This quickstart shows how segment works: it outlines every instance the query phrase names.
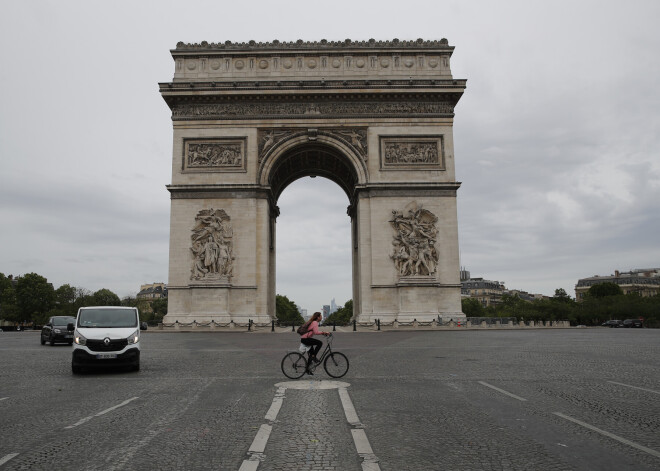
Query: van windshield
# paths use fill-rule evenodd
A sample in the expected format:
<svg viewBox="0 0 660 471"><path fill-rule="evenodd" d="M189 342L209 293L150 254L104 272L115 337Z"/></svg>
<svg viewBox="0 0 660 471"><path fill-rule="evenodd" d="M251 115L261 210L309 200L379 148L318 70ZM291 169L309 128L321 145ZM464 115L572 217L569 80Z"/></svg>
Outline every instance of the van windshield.
<svg viewBox="0 0 660 471"><path fill-rule="evenodd" d="M78 318L78 327L85 327L92 328L96 327L111 328L118 328L137 327L138 323L136 312L134 309L116 308L118 309L84 309L80 311Z"/></svg>

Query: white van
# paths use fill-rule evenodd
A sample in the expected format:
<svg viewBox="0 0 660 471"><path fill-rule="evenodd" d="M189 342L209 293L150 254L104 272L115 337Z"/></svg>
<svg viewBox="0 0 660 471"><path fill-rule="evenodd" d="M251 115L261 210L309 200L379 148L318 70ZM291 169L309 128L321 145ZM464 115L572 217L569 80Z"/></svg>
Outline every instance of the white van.
<svg viewBox="0 0 660 471"><path fill-rule="evenodd" d="M74 331L74 337L72 359L72 370L74 374L81 373L84 366L103 366L126 365L136 371L140 370L140 330L146 330L146 323L140 323L138 309L133 307L105 306L79 308L75 324L68 324L68 330Z"/></svg>

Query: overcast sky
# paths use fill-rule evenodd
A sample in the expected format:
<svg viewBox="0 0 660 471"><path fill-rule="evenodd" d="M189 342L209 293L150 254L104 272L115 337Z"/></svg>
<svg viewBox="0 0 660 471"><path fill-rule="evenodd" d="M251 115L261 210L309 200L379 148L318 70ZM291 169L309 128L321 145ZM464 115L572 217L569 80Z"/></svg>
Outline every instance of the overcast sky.
<svg viewBox="0 0 660 471"><path fill-rule="evenodd" d="M5 274L40 273L57 287L66 283L93 291L106 287L121 296L135 295L142 283L168 281L169 195L164 186L171 182L172 125L170 111L158 92L158 82L171 81L175 67L169 51L179 42L332 40L445 39L456 48L452 60L453 77L468 80L467 90L457 106L454 129L457 181L461 263L475 276L502 281L507 287L550 295L559 287L574 296L574 284L582 277L644 267L660 267L660 37L658 1L355 1L313 2L133 1L45 1L3 0L0 7L0 271ZM341 305L351 298L350 237L347 198L337 186L321 178L305 178L287 188L279 201L277 291L313 313L333 298ZM304 251L303 261L292 253Z"/></svg>

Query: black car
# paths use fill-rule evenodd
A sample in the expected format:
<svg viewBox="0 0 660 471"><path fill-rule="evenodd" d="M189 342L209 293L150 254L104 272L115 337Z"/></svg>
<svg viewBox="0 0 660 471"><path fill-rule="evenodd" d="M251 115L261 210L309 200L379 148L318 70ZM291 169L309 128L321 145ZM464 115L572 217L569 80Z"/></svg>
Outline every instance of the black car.
<svg viewBox="0 0 660 471"><path fill-rule="evenodd" d="M606 326L612 328L616 328L621 327L623 326L623 322L620 320L608 320L602 324L602 326Z"/></svg>
<svg viewBox="0 0 660 471"><path fill-rule="evenodd" d="M630 328L642 328L643 326L643 321L639 319L627 319L623 321L623 327Z"/></svg>
<svg viewBox="0 0 660 471"><path fill-rule="evenodd" d="M73 332L67 331L67 325L76 321L75 317L67 316L52 316L42 328L40 337L41 345L43 345L48 341L52 347L56 343L67 343L72 346L73 340Z"/></svg>

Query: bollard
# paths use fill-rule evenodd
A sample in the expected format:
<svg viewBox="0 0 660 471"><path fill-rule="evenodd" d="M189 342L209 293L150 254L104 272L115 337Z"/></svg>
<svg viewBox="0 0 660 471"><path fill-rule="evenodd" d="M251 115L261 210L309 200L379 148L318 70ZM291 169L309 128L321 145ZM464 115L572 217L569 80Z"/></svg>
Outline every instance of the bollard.
<svg viewBox="0 0 660 471"><path fill-rule="evenodd" d="M275 322L273 319L271 322L272 326L271 324L271 332L274 332L275 331L274 326L275 328Z"/></svg>
<svg viewBox="0 0 660 471"><path fill-rule="evenodd" d="M336 331L336 324L337 323L333 322L333 332Z"/></svg>
<svg viewBox="0 0 660 471"><path fill-rule="evenodd" d="M353 323L353 330L355 333L356 329L356 320L354 320Z"/></svg>
<svg viewBox="0 0 660 471"><path fill-rule="evenodd" d="M377 330L380 331L381 329L380 323L380 319L378 319L376 320L377 324Z"/></svg>
<svg viewBox="0 0 660 471"><path fill-rule="evenodd" d="M252 320L250 319L249 318L248 325L248 332L251 331Z"/></svg>
<svg viewBox="0 0 660 471"><path fill-rule="evenodd" d="M292 330L290 331L295 332L295 324L296 323L292 322Z"/></svg>

